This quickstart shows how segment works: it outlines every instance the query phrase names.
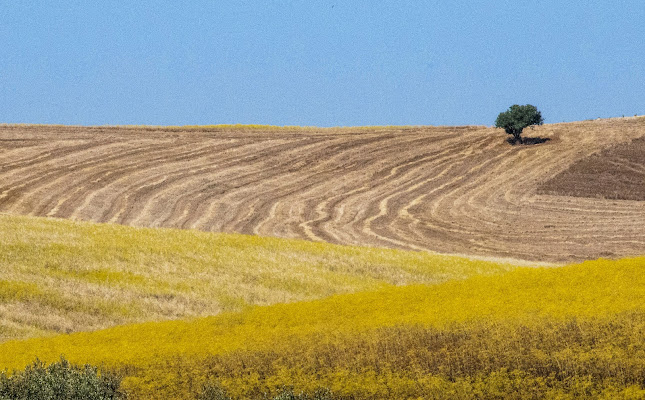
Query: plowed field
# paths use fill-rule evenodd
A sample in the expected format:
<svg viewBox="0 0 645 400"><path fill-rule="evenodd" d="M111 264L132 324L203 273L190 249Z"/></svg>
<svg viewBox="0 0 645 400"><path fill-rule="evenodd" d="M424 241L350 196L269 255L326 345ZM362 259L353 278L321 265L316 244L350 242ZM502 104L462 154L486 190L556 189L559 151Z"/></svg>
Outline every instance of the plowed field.
<svg viewBox="0 0 645 400"><path fill-rule="evenodd" d="M581 160L565 171L540 186L538 192L547 194L568 195L582 197L599 197L607 199L634 200L645 201L645 136L641 138L614 146L599 153Z"/></svg>
<svg viewBox="0 0 645 400"><path fill-rule="evenodd" d="M435 127L300 129L180 128L118 127L0 126L0 212L117 223L137 226L191 228L208 231L234 232L350 244L425 250L481 256L557 262L645 254L645 202L538 193L538 186L563 172L576 163L613 146L645 136L645 118L628 118L541 126L525 133L552 140L538 145L510 146L501 130L482 127Z"/></svg>

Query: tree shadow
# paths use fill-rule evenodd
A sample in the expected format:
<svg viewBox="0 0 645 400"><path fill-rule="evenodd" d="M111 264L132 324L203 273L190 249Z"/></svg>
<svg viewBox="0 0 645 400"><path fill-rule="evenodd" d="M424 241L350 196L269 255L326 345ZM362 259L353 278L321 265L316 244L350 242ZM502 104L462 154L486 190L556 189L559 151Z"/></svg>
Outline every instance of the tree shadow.
<svg viewBox="0 0 645 400"><path fill-rule="evenodd" d="M512 145L520 144L523 145L535 145L544 143L551 140L551 138L535 137L523 137L521 142L516 141L515 137L511 137L506 139L507 142Z"/></svg>

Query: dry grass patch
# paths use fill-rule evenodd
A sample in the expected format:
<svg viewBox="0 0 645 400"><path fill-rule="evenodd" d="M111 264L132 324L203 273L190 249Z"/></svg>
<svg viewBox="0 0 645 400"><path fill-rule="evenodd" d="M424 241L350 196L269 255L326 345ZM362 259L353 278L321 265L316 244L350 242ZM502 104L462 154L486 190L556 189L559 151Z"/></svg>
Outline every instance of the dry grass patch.
<svg viewBox="0 0 645 400"><path fill-rule="evenodd" d="M81 223L53 219L0 215L0 321L0 340L104 328L118 324L211 315L226 311L239 311L251 305L264 305L320 298L332 295L413 283L436 283L482 274L493 274L510 270L515 266L418 252L341 246L303 241L169 229L140 229L116 225Z"/></svg>

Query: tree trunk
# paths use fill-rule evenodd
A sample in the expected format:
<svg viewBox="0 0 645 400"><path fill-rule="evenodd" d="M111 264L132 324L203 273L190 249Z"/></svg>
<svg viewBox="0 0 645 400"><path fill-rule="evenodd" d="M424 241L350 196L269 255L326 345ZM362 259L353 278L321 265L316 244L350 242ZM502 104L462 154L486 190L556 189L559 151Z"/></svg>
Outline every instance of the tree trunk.
<svg viewBox="0 0 645 400"><path fill-rule="evenodd" d="M521 143L519 144L523 144L523 141L521 136L521 132L517 132L519 133L514 133L514 135L515 141Z"/></svg>

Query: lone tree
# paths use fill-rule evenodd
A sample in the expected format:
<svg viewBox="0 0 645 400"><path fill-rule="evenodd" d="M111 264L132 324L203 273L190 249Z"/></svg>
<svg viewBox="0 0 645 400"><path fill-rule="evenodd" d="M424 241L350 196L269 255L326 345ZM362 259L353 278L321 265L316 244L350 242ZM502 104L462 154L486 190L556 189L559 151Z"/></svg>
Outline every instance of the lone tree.
<svg viewBox="0 0 645 400"><path fill-rule="evenodd" d="M494 125L499 128L503 128L508 135L513 135L513 144L516 142L523 143L521 136L523 129L532 125L543 125L543 119L540 113L535 106L527 104L528 105L513 105L506 111L499 114Z"/></svg>

